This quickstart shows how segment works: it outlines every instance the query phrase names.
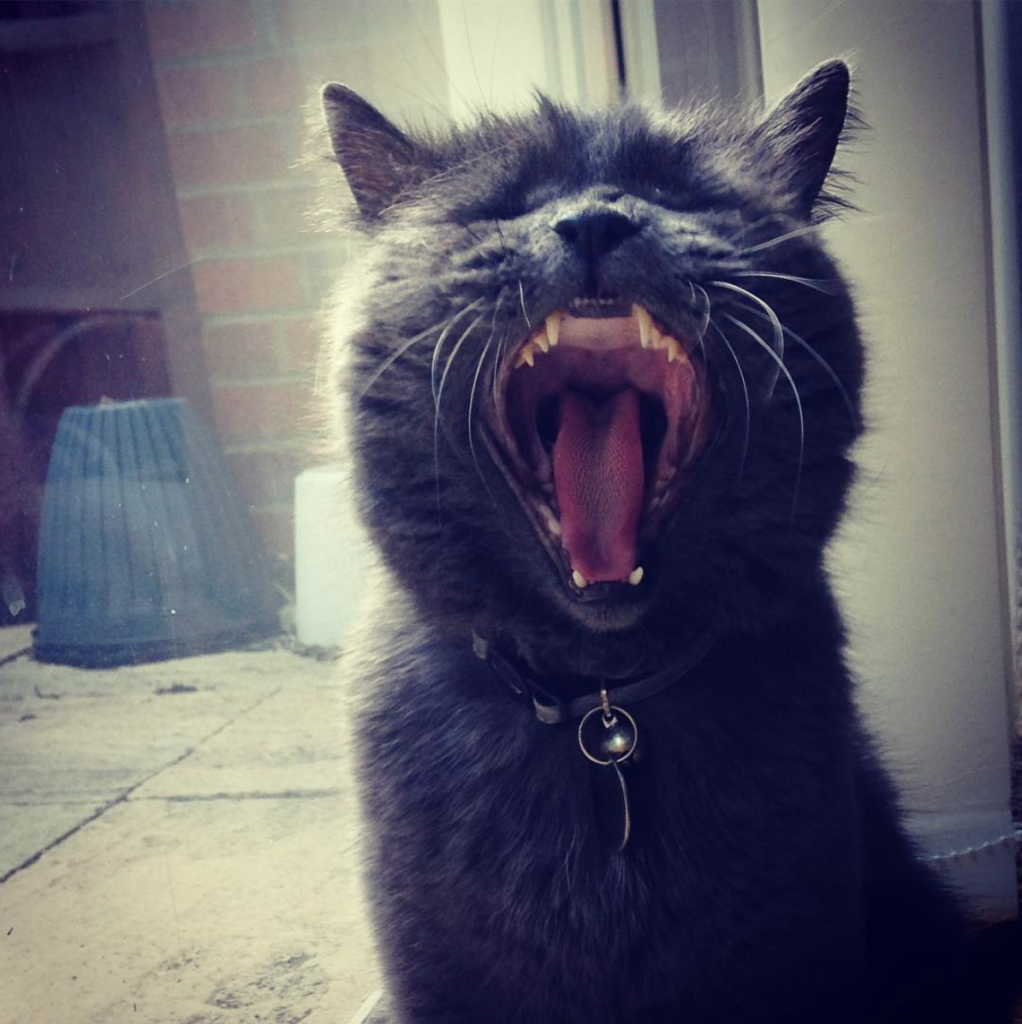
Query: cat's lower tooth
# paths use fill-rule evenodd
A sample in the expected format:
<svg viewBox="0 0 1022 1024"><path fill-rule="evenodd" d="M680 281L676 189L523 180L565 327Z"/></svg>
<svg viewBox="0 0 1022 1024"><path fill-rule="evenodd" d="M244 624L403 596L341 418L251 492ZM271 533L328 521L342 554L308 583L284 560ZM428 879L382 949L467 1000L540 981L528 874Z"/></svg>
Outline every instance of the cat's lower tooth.
<svg viewBox="0 0 1022 1024"><path fill-rule="evenodd" d="M551 347L556 346L558 342L560 322L560 314L552 314L546 318L546 333Z"/></svg>
<svg viewBox="0 0 1022 1024"><path fill-rule="evenodd" d="M650 345L651 321L650 315L644 308L637 304L633 305L633 312L638 321L640 336L640 344L643 349L648 349Z"/></svg>
<svg viewBox="0 0 1022 1024"><path fill-rule="evenodd" d="M636 587L642 580L644 573L643 567L639 566L629 575L628 580L629 584Z"/></svg>
<svg viewBox="0 0 1022 1024"><path fill-rule="evenodd" d="M578 570L573 570L572 575L572 580L576 587L583 589L587 587L590 583L581 574Z"/></svg>

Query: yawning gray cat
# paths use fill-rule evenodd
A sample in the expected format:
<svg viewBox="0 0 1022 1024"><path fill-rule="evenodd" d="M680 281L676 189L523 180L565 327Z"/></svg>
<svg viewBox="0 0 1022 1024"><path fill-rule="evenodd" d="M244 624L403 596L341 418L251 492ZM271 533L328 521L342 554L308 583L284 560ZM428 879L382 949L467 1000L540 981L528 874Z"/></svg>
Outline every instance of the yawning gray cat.
<svg viewBox="0 0 1022 1024"><path fill-rule="evenodd" d="M359 688L363 807L371 831L369 879L394 1012L399 1024L842 1024L991 1024L1008 1020L1008 995L987 952L967 937L964 915L917 858L900 825L895 799L854 708L840 622L823 568L823 549L841 515L853 471L847 452L858 434L862 352L851 298L815 227L843 204L830 166L848 119L848 68L836 60L818 68L764 118L703 111L662 115L629 106L582 114L541 99L534 112L429 136L403 132L346 87L332 84L323 92L334 150L355 198L366 251L339 289L332 326L332 405L349 409L341 430L354 455L363 516L388 568L388 588L346 669Z"/></svg>

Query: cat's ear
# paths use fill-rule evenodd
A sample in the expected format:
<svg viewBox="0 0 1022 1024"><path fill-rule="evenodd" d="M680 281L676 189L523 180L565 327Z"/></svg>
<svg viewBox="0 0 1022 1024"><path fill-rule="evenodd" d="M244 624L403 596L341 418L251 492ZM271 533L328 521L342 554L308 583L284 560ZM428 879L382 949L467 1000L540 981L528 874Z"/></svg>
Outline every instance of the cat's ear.
<svg viewBox="0 0 1022 1024"><path fill-rule="evenodd" d="M413 142L374 107L347 86L332 82L324 87L322 97L327 125L334 153L346 177L363 219L373 221L390 205L403 187L409 183L416 161L416 151Z"/></svg>
<svg viewBox="0 0 1022 1024"><path fill-rule="evenodd" d="M803 78L763 119L753 131L753 142L764 157L773 163L790 196L796 214L808 218L820 198L849 115L850 70L843 60L835 59L822 64Z"/></svg>

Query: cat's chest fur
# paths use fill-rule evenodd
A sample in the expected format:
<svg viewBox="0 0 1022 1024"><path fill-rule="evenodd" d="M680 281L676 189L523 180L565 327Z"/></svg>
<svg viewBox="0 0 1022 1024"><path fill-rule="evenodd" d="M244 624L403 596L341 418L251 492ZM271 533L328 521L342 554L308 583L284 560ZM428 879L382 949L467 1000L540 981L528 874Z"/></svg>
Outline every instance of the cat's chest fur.
<svg viewBox="0 0 1022 1024"><path fill-rule="evenodd" d="M1007 1021L1003 990L987 984L985 1005L967 987L963 915L917 858L899 823L896 800L857 717L823 558L853 476L850 448L858 436L863 355L849 291L821 242L817 223L843 203L829 166L847 122L848 68L834 61L814 71L766 117L664 116L629 107L579 114L542 100L535 112L428 137L404 133L344 86L324 91L333 147L350 183L368 245L338 292L332 321L328 396L355 466L362 515L386 566L377 605L343 667L354 705L373 908L397 1024L701 1024L743 1022L898 1024ZM634 720L639 742L617 765L593 764L579 742L580 720L597 706L613 725L615 700ZM627 826L613 802L618 777L627 795ZM526 687L509 686L498 666L511 665Z"/></svg>
<svg viewBox="0 0 1022 1024"><path fill-rule="evenodd" d="M673 1004L690 1006L707 1020L753 1019L762 1001L793 1014L815 993L851 984L861 967L861 912L855 884L861 836L846 810L854 797L857 735L832 725L838 717L849 724L840 667L826 651L808 652L804 663L793 671L779 649L750 648L708 658L682 685L633 708L644 742L643 758L629 770L634 830L625 855L611 856L593 814L595 768L580 755L575 724L542 725L525 702L512 702L468 646L439 641L407 626L378 636L368 647L375 685L357 721L368 780L365 810L372 852L383 936L416 920L416 936L397 958L396 971L406 979L428 971L436 1020L446 999L462 1001L466 1020L505 1020L495 1005L509 1007L506 1020L657 1020ZM481 993L471 981L481 975L490 979Z"/></svg>

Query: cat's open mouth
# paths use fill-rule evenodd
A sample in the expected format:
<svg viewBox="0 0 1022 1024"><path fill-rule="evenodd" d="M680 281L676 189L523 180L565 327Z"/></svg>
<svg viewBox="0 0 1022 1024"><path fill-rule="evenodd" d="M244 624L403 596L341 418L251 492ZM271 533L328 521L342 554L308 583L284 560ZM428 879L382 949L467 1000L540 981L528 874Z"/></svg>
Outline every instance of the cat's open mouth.
<svg viewBox="0 0 1022 1024"><path fill-rule="evenodd" d="M578 299L555 311L511 353L499 373L496 391L496 431L520 497L548 546L558 553L574 587L580 591L595 583L639 584L644 576L640 547L653 533L680 492L685 470L702 448L710 419L702 364L686 342L663 329L642 306L610 300Z"/></svg>

